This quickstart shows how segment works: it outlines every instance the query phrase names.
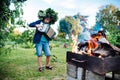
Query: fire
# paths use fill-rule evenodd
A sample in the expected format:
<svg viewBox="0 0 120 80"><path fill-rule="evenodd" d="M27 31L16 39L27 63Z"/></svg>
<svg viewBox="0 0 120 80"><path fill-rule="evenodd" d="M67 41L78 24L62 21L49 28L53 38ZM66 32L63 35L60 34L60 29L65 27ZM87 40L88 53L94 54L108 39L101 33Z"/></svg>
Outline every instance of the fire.
<svg viewBox="0 0 120 80"><path fill-rule="evenodd" d="M92 35L90 40L86 41L84 44L84 42L79 44L82 44L77 46L79 47L83 47L86 46L85 50L83 52L82 49L78 50L80 51L76 53L85 54L86 54L90 56L94 56L93 50L97 49L99 45L98 41L100 40L98 39L102 37L100 36L95 34L93 35ZM103 56L100 55L97 57L101 58Z"/></svg>
<svg viewBox="0 0 120 80"><path fill-rule="evenodd" d="M88 45L87 52L89 55L92 55L92 49L96 49L98 47L98 43L96 39L97 38L92 38L92 39L88 41Z"/></svg>
<svg viewBox="0 0 120 80"><path fill-rule="evenodd" d="M71 34L73 35L71 35L72 41L72 45L71 43L72 48L72 52L75 53L76 53L80 54L85 53L85 52L81 50L79 52L78 49L78 35Z"/></svg>
<svg viewBox="0 0 120 80"><path fill-rule="evenodd" d="M72 51L73 53L77 53L78 52L77 48L78 42L78 36L76 35L71 34L73 35L71 35L72 39Z"/></svg>
<svg viewBox="0 0 120 80"><path fill-rule="evenodd" d="M95 56L99 58L112 57L116 56L120 56L120 49L116 47L111 45L103 35L99 34L95 34L90 37L92 38L86 41L84 41L78 44L77 36L73 35L72 36L73 43L72 46L72 52L75 53L82 54L86 54L90 56ZM100 38L104 38L105 39L102 39ZM101 42L100 39L102 40Z"/></svg>

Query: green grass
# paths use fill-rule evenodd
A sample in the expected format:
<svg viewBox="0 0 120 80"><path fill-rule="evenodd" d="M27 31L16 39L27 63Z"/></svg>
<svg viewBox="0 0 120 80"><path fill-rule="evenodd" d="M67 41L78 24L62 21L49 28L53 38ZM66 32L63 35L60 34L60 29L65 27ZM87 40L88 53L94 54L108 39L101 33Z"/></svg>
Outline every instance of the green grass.
<svg viewBox="0 0 120 80"><path fill-rule="evenodd" d="M54 47L56 48L52 48L51 53L57 57L57 61L55 62L56 61L51 61L51 65L54 67L53 70L49 71L51 70L46 70L43 72L42 73L38 71L38 67L37 60L35 53L35 49L26 49L22 48L12 49L11 53L7 54L4 54L0 55L0 80L66 80L66 75L67 77L66 70L66 51L69 51L70 49L71 48L66 48ZM45 56L43 56L42 59L43 60L43 64L45 64ZM55 58L51 56L52 59Z"/></svg>

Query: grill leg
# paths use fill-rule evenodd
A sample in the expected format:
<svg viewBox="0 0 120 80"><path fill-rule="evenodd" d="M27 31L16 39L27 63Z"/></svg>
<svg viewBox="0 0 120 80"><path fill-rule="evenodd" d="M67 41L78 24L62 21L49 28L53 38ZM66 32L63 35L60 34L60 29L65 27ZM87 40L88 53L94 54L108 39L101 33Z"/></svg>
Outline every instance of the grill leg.
<svg viewBox="0 0 120 80"><path fill-rule="evenodd" d="M116 79L115 78L115 75L113 71L112 73L112 80Z"/></svg>
<svg viewBox="0 0 120 80"><path fill-rule="evenodd" d="M86 74L86 69L83 69L82 74L82 80L85 80Z"/></svg>

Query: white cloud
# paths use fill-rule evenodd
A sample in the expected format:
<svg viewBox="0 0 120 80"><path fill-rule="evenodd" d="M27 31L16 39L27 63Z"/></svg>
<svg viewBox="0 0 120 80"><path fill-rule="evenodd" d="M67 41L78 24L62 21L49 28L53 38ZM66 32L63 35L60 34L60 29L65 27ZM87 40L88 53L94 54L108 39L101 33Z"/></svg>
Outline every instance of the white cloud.
<svg viewBox="0 0 120 80"><path fill-rule="evenodd" d="M85 7L89 5L90 4L84 4L86 5L81 5L79 6L79 10L81 15L85 15L89 16L88 19L88 26L86 27L90 28L95 25L95 23L96 19L95 21L96 12L98 12L98 9L99 5L95 4L92 5L88 7Z"/></svg>
<svg viewBox="0 0 120 80"><path fill-rule="evenodd" d="M47 3L50 4L56 0L43 0Z"/></svg>
<svg viewBox="0 0 120 80"><path fill-rule="evenodd" d="M75 1L77 0L65 0L61 2L60 5L61 6L65 8L71 9L72 7L72 9L76 8Z"/></svg>
<svg viewBox="0 0 120 80"><path fill-rule="evenodd" d="M98 7L95 7L94 5L92 6L87 8L84 12L85 13L88 15L89 15L88 20L88 26L89 28L95 25L96 18L95 20L95 18L97 10L98 12Z"/></svg>
<svg viewBox="0 0 120 80"><path fill-rule="evenodd" d="M97 12L98 10L98 9L101 5L105 4L105 0L103 4L102 2L104 1L100 0L100 1L95 0L89 1L91 0L29 0L25 2L27 3L25 7L24 5L24 15L23 17L28 21L26 22L31 22L38 19L37 16L38 10L41 9L45 9L49 7L53 8L56 12L58 12L59 19L58 21L62 18L67 15L71 15L72 16L79 12L80 12L81 15L87 15L89 16L88 21L88 25L89 27L94 25L95 23L96 10ZM58 25L58 22L57 23Z"/></svg>
<svg viewBox="0 0 120 80"><path fill-rule="evenodd" d="M86 27L90 28L94 26L95 24L95 20L96 22L95 17L96 16L90 16L88 19L88 26Z"/></svg>

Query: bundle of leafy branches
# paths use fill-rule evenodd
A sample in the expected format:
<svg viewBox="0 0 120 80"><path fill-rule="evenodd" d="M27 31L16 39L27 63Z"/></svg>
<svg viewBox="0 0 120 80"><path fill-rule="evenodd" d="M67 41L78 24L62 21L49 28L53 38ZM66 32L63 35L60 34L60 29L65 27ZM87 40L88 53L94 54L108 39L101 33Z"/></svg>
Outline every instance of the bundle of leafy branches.
<svg viewBox="0 0 120 80"><path fill-rule="evenodd" d="M42 20L46 17L49 17L51 19L50 24L54 24L58 19L58 13L53 10L54 9L49 8L44 11L42 10L39 10L38 14L38 18L41 20Z"/></svg>

